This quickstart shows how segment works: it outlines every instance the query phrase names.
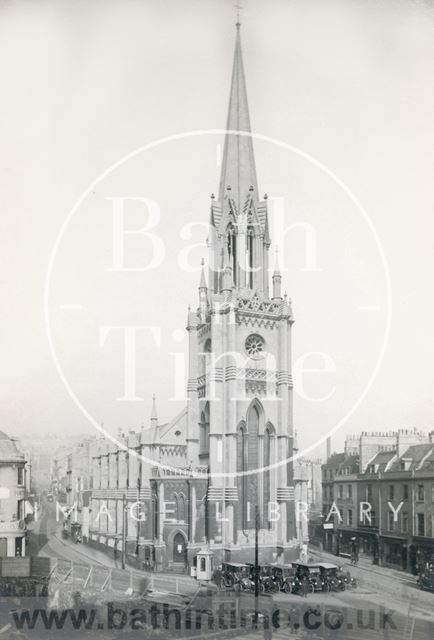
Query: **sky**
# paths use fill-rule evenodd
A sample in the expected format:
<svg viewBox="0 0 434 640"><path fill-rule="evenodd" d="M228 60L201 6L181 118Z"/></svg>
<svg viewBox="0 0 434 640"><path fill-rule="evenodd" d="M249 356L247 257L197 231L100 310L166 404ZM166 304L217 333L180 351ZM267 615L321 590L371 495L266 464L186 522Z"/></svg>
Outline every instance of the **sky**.
<svg viewBox="0 0 434 640"><path fill-rule="evenodd" d="M0 2L0 57L2 89L0 108L0 157L1 429L12 435L96 432L63 383L50 348L43 302L50 263L48 313L52 346L65 380L87 412L110 431L140 427L149 421L152 394L156 393L161 421L169 420L184 406L172 374L187 348L185 327L188 304L197 305L198 271L209 212L210 193L218 190L221 133L190 133L224 129L235 35L233 2L188 0L18 1ZM295 423L301 447L310 447L309 456L323 455L325 436L339 424L332 443L339 450L346 433L414 427L433 429L434 347L433 252L434 86L434 6L429 1L265 1L245 0L242 12L242 47L255 148L259 189L268 193L273 221L277 221L280 203L284 202L284 222L312 229L316 240L314 265L306 263L305 238L300 228L282 238L275 222L286 288L294 308L293 355L296 370L302 363L331 369L318 378L303 375L294 400ZM117 273L113 270L113 197L149 197L159 205L159 221L155 231L166 249L161 265L145 272ZM123 346L120 335L101 328L129 324L158 327L162 334L159 347L150 329L137 340L137 401L123 402ZM125 260L141 266L150 256L150 243L131 235ZM128 203L128 224L134 230L144 225L142 204ZM192 271L180 268L180 251L193 243L203 243L187 254ZM171 136L179 137L145 150L146 145ZM69 213L88 190L65 228ZM54 258L53 249L63 230Z"/></svg>

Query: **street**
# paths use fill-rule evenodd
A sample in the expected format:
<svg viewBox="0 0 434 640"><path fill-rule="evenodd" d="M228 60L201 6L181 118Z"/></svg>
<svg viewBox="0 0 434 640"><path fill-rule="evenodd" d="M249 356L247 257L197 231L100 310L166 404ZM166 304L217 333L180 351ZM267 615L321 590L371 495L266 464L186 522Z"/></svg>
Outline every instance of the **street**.
<svg viewBox="0 0 434 640"><path fill-rule="evenodd" d="M340 592L310 594L305 599L297 595L280 593L261 600L269 611L280 612L273 617L272 633L275 638L301 637L305 636L354 640L377 638L384 640L424 640L428 637L434 637L434 594L417 589L415 577L405 573L371 565L362 560L357 567L351 566L347 560L325 553L314 552L315 559L343 565L357 581L357 587ZM168 602L175 607L180 603L179 596L194 597L199 585L189 577L176 577L165 574L150 574L134 569L121 570L120 563L107 555L84 544L77 544L68 539L62 539L60 522L56 522L55 506L47 502L39 520L35 522L28 541L30 553L50 557L82 567L86 566L105 575L109 572L118 579L118 592L128 593L128 585L135 586L139 580L150 579L154 588L161 596L166 592ZM215 609L216 605L220 606L216 595L209 592L201 602L200 609ZM245 596L238 601L239 608L254 606L253 599ZM263 630L247 632L246 638L264 638ZM227 602L237 601L238 595L227 593ZM109 598L111 594L109 588L104 594ZM220 631L220 636L225 637L224 631ZM233 635L229 628L227 635Z"/></svg>

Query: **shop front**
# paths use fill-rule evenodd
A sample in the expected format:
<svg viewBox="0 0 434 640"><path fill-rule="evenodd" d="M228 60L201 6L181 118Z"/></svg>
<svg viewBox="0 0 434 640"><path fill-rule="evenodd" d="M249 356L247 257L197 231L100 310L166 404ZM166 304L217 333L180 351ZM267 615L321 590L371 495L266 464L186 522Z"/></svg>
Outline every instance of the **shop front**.
<svg viewBox="0 0 434 640"><path fill-rule="evenodd" d="M407 570L407 556L408 550L407 539L402 537L392 537L382 536L381 541L381 564L386 567L403 570Z"/></svg>
<svg viewBox="0 0 434 640"><path fill-rule="evenodd" d="M355 539L359 557L364 557L368 559L374 564L379 564L379 539L376 531L367 531L354 528L355 529L350 529L339 529L336 536L337 548L336 555L351 556L352 543Z"/></svg>
<svg viewBox="0 0 434 640"><path fill-rule="evenodd" d="M410 564L409 569L415 574L419 573L420 571L426 564L434 559L434 539L418 536L413 538L412 543L410 546Z"/></svg>

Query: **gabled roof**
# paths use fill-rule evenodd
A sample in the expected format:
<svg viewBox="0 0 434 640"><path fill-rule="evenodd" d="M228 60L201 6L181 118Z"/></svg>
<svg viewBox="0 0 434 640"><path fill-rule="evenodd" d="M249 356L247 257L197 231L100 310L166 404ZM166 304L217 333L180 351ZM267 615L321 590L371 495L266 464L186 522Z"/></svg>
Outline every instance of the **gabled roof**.
<svg viewBox="0 0 434 640"><path fill-rule="evenodd" d="M359 469L359 454L351 455L344 455L344 459L339 463L339 468L338 475L347 467L350 473L358 473Z"/></svg>
<svg viewBox="0 0 434 640"><path fill-rule="evenodd" d="M370 459L367 465L365 473L369 474L369 468L374 464L376 468L376 472L381 472L386 470L386 468L391 462L396 455L396 451L392 450L393 451L386 451L378 452L374 457Z"/></svg>
<svg viewBox="0 0 434 640"><path fill-rule="evenodd" d="M434 448L433 444L430 443L426 444L411 445L403 454L403 455L392 464L389 470L392 471L397 471L401 470L401 462L410 462L406 470L407 471L420 468L423 462L428 461ZM429 463L427 466L431 466Z"/></svg>

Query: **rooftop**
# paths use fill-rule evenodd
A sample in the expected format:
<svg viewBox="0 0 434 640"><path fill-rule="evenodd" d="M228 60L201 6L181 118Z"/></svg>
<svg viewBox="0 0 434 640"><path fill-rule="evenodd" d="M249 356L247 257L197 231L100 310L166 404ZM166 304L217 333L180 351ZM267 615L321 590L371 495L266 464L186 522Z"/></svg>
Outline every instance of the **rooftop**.
<svg viewBox="0 0 434 640"><path fill-rule="evenodd" d="M12 462L25 461L24 455L18 448L15 440L11 438L5 433L2 431L0 431L0 462Z"/></svg>

